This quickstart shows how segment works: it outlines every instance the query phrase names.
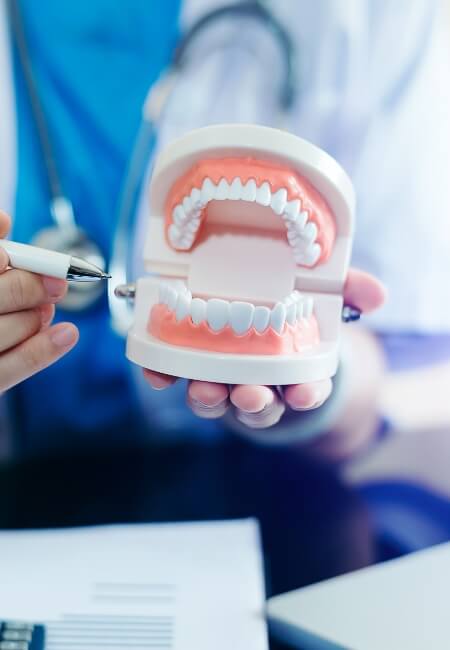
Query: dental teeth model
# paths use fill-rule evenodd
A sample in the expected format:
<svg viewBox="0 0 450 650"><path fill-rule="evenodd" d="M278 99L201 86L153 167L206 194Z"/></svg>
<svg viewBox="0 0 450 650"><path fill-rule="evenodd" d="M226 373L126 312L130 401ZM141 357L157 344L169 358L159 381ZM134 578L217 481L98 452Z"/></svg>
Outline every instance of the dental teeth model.
<svg viewBox="0 0 450 650"><path fill-rule="evenodd" d="M189 133L161 154L156 164L150 189L151 211L145 255L146 269L154 276L139 279L136 288L135 322L128 336L127 353L130 359L147 368L173 375L202 380L232 383L284 384L317 380L334 375L338 363L342 293L352 245L354 199L352 186L346 174L332 158L312 145L290 134L265 127L241 125L220 125Z"/></svg>

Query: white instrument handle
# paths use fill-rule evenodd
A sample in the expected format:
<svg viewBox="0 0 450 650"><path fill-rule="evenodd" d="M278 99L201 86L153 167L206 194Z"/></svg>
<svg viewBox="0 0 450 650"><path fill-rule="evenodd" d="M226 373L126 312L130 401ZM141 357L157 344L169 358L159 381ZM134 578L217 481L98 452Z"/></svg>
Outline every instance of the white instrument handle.
<svg viewBox="0 0 450 650"><path fill-rule="evenodd" d="M6 252L9 258L11 267L57 278L66 279L68 270L71 262L71 256L69 255L32 246L7 240L0 240L0 245Z"/></svg>

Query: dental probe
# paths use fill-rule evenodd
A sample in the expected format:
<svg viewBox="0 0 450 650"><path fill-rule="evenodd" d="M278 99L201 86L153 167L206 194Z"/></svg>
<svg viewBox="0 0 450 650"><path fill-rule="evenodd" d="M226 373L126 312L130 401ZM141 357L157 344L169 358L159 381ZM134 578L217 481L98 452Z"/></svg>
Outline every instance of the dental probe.
<svg viewBox="0 0 450 650"><path fill-rule="evenodd" d="M10 266L14 268L48 276L56 278L82 282L88 282L99 281L112 277L93 264L81 258L58 252L20 243L13 242L8 240L0 240L0 247L4 249L9 258Z"/></svg>

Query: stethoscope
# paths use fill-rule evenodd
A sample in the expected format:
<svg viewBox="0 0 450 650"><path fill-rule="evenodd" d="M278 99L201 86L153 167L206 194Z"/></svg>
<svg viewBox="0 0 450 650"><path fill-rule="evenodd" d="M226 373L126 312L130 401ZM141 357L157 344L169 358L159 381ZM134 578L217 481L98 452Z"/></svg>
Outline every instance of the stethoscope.
<svg viewBox="0 0 450 650"><path fill-rule="evenodd" d="M110 258L109 270L116 284L127 286L130 271L128 267L129 253L129 242L136 210L136 201L151 152L155 144L159 123L179 77L190 62L191 45L207 28L225 18L250 18L264 27L273 39L280 52L283 67L277 102L281 118L286 115L293 105L296 93L295 68L295 47L288 32L273 14L264 0L244 0L239 2L217 8L201 16L181 38L169 66L150 90L143 107L142 120L135 142L124 182L118 211L119 215ZM22 70L44 162L50 196L49 209L53 224L37 232L32 243L39 246L71 254L85 259L104 269L107 262L100 248L78 224L72 203L64 188L47 119L42 104L32 65L18 0L7 0L8 14L12 33ZM65 310L80 311L87 309L97 301L104 288L98 283L73 283L62 306ZM131 323L130 307L127 301L119 300L114 293L114 287L110 282L109 301L113 326L119 333L125 333ZM132 288L121 294L132 298Z"/></svg>

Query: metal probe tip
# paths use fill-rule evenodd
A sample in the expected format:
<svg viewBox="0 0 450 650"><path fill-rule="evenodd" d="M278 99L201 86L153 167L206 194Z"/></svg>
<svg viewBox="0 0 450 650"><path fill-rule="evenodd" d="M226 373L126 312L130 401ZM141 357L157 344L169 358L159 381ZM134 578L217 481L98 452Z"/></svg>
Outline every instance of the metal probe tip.
<svg viewBox="0 0 450 650"><path fill-rule="evenodd" d="M82 282L89 282L105 280L111 277L108 273L104 271L94 264L84 259L72 256L70 265L67 274L67 279Z"/></svg>

